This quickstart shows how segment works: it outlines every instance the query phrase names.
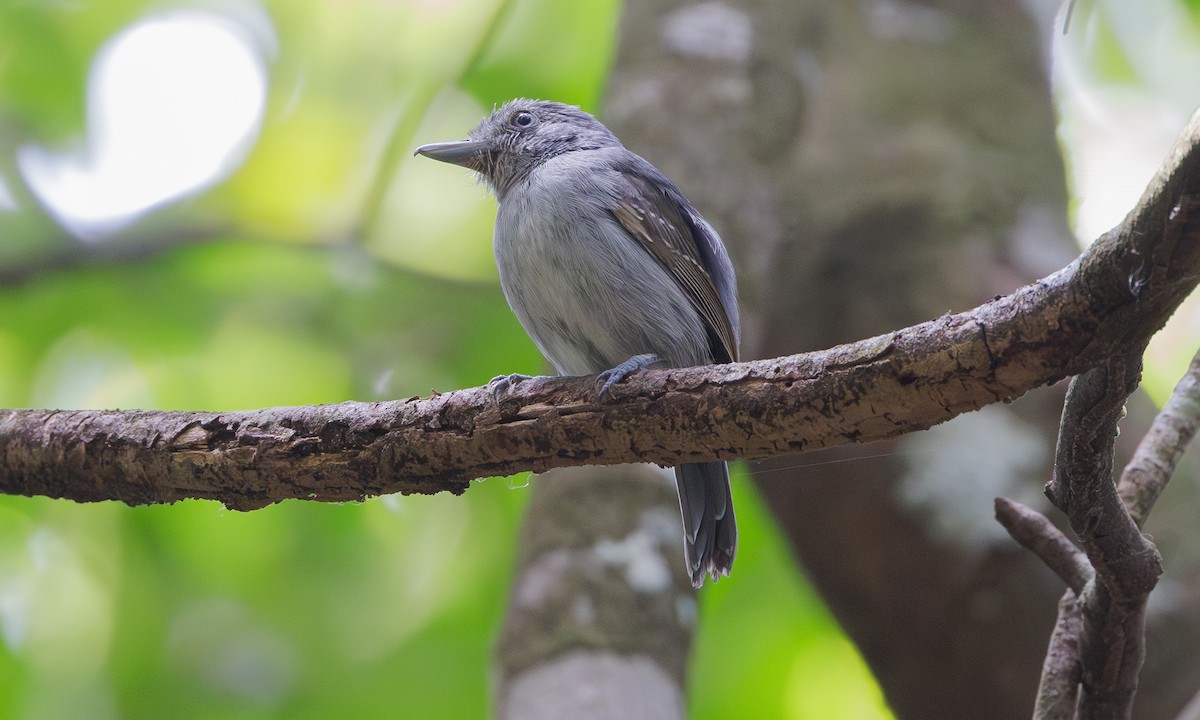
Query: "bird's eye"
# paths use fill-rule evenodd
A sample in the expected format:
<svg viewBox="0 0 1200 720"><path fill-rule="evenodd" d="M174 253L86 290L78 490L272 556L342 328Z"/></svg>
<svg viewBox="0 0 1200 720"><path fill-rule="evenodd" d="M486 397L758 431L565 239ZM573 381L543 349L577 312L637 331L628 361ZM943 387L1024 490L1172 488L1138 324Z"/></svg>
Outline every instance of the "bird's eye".
<svg viewBox="0 0 1200 720"><path fill-rule="evenodd" d="M532 113L525 111L520 111L513 115L511 120L512 124L520 128L526 128L530 127L536 123L537 119Z"/></svg>

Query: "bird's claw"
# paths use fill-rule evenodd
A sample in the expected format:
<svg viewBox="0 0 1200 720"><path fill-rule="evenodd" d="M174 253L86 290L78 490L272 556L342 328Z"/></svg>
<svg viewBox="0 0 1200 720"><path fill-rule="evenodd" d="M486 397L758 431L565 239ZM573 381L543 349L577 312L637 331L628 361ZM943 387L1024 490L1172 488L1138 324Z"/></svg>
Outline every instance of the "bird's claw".
<svg viewBox="0 0 1200 720"><path fill-rule="evenodd" d="M650 353L633 356L610 369L598 374L598 378L604 382L597 395L597 401L604 401L610 388L634 372L647 368L661 360L657 355Z"/></svg>
<svg viewBox="0 0 1200 720"><path fill-rule="evenodd" d="M501 395L509 390L510 387L520 382L533 379L533 376L516 373L495 376L485 386L491 391L494 402L499 403Z"/></svg>

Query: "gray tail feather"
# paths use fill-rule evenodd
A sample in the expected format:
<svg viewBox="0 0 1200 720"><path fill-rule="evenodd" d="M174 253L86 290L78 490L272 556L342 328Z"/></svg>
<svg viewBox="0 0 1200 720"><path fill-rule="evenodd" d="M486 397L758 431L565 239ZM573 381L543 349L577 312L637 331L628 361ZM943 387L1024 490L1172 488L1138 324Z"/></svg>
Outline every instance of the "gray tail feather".
<svg viewBox="0 0 1200 720"><path fill-rule="evenodd" d="M675 469L685 536L685 561L693 586L699 589L707 573L715 580L730 573L736 549L737 535L727 464L723 461L680 465Z"/></svg>

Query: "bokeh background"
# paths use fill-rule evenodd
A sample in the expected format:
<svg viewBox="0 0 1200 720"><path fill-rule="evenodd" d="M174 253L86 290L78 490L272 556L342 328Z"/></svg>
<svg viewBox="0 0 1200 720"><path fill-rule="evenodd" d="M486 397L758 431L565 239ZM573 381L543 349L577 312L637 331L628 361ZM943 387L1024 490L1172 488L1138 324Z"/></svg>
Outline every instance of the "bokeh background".
<svg viewBox="0 0 1200 720"><path fill-rule="evenodd" d="M460 138L495 105L517 95L558 99L600 114L621 6L616 0L337 0L214 2L8 0L0 4L0 407L219 409L402 398L477 385L500 373L544 371L542 361L509 312L498 287L489 241L495 204L467 172L410 156L420 143ZM346 505L290 502L243 515L201 500L148 508L0 497L0 718L466 718L487 714L492 646L504 608L527 478L481 480L463 497L387 497ZM1064 35L1063 16L1039 5L1054 72L1078 234L1086 240L1121 220L1200 99L1200 3L1195 0L1079 0ZM690 696L693 717L890 718L869 671L809 587L751 484L734 478L742 538L737 578L703 590ZM1165 397L1200 338L1200 319L1190 310L1179 315L1153 348L1146 383L1153 396Z"/></svg>

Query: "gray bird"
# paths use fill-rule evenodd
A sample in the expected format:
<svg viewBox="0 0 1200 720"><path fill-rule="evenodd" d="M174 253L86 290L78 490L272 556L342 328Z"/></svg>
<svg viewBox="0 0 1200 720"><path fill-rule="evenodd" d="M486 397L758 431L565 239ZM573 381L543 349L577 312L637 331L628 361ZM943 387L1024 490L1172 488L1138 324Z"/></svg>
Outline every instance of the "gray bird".
<svg viewBox="0 0 1200 720"><path fill-rule="evenodd" d="M675 185L647 161L625 148L603 124L578 108L560 103L517 99L496 110L471 132L468 140L424 145L415 153L477 171L492 189L499 203L494 235L494 251L505 296L526 332L561 375L605 374L601 394L629 373L656 362L681 367L737 361L739 324L734 271L719 236ZM694 587L700 587L707 572L715 579L730 572L736 548L736 530L727 465L723 462L688 463L675 468L685 535L685 562Z"/></svg>

